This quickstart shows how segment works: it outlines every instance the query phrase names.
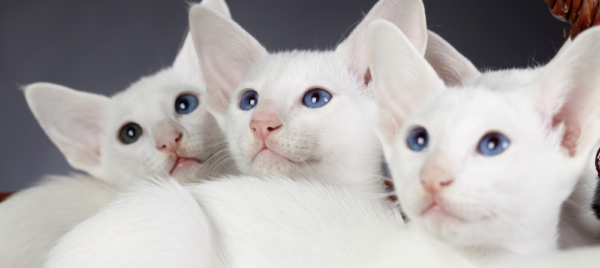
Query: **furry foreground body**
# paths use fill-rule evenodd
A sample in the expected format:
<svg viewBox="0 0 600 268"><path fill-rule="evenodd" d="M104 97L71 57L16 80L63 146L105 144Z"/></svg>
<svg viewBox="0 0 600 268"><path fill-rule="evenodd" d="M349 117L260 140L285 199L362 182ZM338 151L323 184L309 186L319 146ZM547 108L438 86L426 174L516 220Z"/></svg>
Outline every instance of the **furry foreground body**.
<svg viewBox="0 0 600 268"><path fill-rule="evenodd" d="M400 264L410 267L470 267L464 260L439 243L417 232L408 232L399 214L382 200L370 197L361 197L341 187L306 181L295 181L284 179L259 179L251 177L233 177L183 187L172 181L166 181L142 185L130 192L122 195L105 210L77 227L63 238L61 242L53 251L46 267L275 267L396 267Z"/></svg>
<svg viewBox="0 0 600 268"><path fill-rule="evenodd" d="M200 177L221 174L234 174L234 168L224 149L223 135L219 132L216 122L206 109L203 100L205 89L191 36L188 36L173 65L153 75L141 79L122 92L110 97L78 91L50 83L37 83L26 87L25 93L29 106L45 132L64 155L72 167L86 172L93 176L74 175L66 177L55 176L16 194L0 204L0 268L40 267L50 248L56 244L57 240L74 226L93 215L112 200L117 193L139 181L149 177L170 174L180 182L196 180ZM174 108L177 99L184 93L202 100L194 110L184 114L177 113ZM137 124L140 128L132 143L124 143L120 138L124 128L131 123ZM203 3L229 16L228 8L221 0L207 0Z"/></svg>
<svg viewBox="0 0 600 268"><path fill-rule="evenodd" d="M0 204L0 267L41 267L45 257L61 236L66 233L77 224L92 216L102 207L112 201L118 192L117 187L98 179L82 175L73 175L69 176L54 176L46 178L38 185L19 192Z"/></svg>
<svg viewBox="0 0 600 268"><path fill-rule="evenodd" d="M600 263L600 247L593 248L582 248L550 253L533 256L515 260L508 262L490 266L490 268L529 268L533 267L556 268L585 268L598 267L598 263Z"/></svg>

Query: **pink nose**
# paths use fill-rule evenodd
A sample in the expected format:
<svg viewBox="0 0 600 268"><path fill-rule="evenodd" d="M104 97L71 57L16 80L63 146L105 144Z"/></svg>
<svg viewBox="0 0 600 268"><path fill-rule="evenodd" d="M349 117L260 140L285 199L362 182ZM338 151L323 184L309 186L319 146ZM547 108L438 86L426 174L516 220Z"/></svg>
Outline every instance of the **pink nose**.
<svg viewBox="0 0 600 268"><path fill-rule="evenodd" d="M166 128L161 130L157 133L156 142L156 147L161 150L171 153L176 153L179 148L181 139L183 135L181 132L173 128Z"/></svg>
<svg viewBox="0 0 600 268"><path fill-rule="evenodd" d="M272 132L283 126L277 116L277 112L272 106L270 101L265 101L257 109L254 113L251 119L250 126L253 132L257 139L261 140L265 140Z"/></svg>
<svg viewBox="0 0 600 268"><path fill-rule="evenodd" d="M436 166L425 166L422 170L420 176L420 181L425 190L430 193L434 195L438 193L449 186L454 182L454 179L450 176L448 172Z"/></svg>
<svg viewBox="0 0 600 268"><path fill-rule="evenodd" d="M426 191L432 194L436 194L440 192L443 188L448 186L452 184L454 180L452 179L447 179L445 180L436 181L428 180L421 180L421 184L422 184Z"/></svg>

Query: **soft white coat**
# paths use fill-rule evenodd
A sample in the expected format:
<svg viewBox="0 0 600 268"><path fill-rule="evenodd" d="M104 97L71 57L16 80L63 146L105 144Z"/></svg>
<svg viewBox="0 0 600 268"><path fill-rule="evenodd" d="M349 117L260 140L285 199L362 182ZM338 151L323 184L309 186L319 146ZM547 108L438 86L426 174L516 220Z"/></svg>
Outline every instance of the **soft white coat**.
<svg viewBox="0 0 600 268"><path fill-rule="evenodd" d="M105 209L67 234L54 249L45 267L141 267L343 267L472 267L464 259L441 243L418 232L409 232L399 214L389 206L381 206L384 201L358 195L342 187L305 180L300 181L281 178L230 177L186 186L185 188L172 180L162 180L151 183L145 183L122 195Z"/></svg>

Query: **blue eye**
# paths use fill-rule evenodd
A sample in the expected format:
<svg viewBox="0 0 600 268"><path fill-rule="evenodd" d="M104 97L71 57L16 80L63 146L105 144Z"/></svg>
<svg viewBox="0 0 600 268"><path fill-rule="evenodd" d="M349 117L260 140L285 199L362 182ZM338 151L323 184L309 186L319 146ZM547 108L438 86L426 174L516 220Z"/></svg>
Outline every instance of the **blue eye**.
<svg viewBox="0 0 600 268"><path fill-rule="evenodd" d="M411 131L408 137L407 141L408 147L415 151L420 151L426 148L428 143L428 134L427 132L424 128L420 127Z"/></svg>
<svg viewBox="0 0 600 268"><path fill-rule="evenodd" d="M175 109L177 113L182 114L188 114L192 112L196 109L198 105L198 101L197 97L191 94L185 94L178 97L175 102Z"/></svg>
<svg viewBox="0 0 600 268"><path fill-rule="evenodd" d="M311 108L318 108L322 107L328 103L331 100L332 96L330 93L323 89L319 88L315 88L315 89L310 90L304 95L303 100L303 104L308 107Z"/></svg>
<svg viewBox="0 0 600 268"><path fill-rule="evenodd" d="M488 156L492 156L497 155L501 153L508 147L510 143L508 139L501 134L497 133L491 133L486 135L480 140L478 148L478 152L483 155Z"/></svg>
<svg viewBox="0 0 600 268"><path fill-rule="evenodd" d="M242 110L250 110L254 108L257 105L258 101L258 94L255 90L251 90L244 93L241 98L240 103L239 105Z"/></svg>

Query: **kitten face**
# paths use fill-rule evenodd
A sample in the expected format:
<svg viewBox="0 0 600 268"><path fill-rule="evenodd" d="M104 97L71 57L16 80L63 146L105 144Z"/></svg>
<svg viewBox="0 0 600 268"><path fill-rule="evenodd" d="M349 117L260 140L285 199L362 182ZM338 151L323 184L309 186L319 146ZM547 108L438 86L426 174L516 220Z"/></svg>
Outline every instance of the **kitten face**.
<svg viewBox="0 0 600 268"><path fill-rule="evenodd" d="M361 165L360 161L373 162L369 159L382 160L377 157L380 148L374 132L368 128L375 109L372 98L367 92L363 82L349 72L343 61L333 53L303 52L295 51L268 55L255 65L247 79L240 83L233 96L228 108L226 126L227 138L233 155L243 171L249 174L272 175L283 175L293 177L308 177L316 174L325 175L336 170L349 169L356 165ZM248 110L241 108L246 100L243 94L253 90L258 94L253 106ZM355 151L367 156L352 156Z"/></svg>
<svg viewBox="0 0 600 268"><path fill-rule="evenodd" d="M73 167L119 185L123 185L135 180L160 175L171 175L179 181L183 182L206 175L217 174L224 164L228 168L224 138L214 118L206 111L205 90L203 83L174 67L166 69L135 83L129 88L111 98L78 91L47 83L34 84L27 87L26 94L29 105L47 134L65 155Z"/></svg>
<svg viewBox="0 0 600 268"><path fill-rule="evenodd" d="M550 214L556 214L562 200L566 199L574 185L572 170L551 169L569 162L564 151L560 146L560 134L548 132L543 119L520 92L501 93L485 88L447 89L425 104L406 124L399 133L394 144L391 166L399 199L408 216L418 225L424 227L431 233L449 242L459 244L480 244L485 242L505 240L507 235L515 237L524 237ZM421 151L415 151L408 146L409 133L420 126L428 132L427 146ZM504 136L506 141L483 139L492 132ZM500 153L493 155L485 155L493 148L501 147L504 141L506 148L495 149Z"/></svg>
<svg viewBox="0 0 600 268"><path fill-rule="evenodd" d="M223 149L223 145L219 144L223 138L213 117L207 112L204 97L205 92L203 86L172 69L166 69L153 76L142 79L123 92L114 96L111 100L108 126L102 149L102 162L107 172L106 177L128 177L137 178L159 174L169 174L181 182L206 173L214 172L214 170L205 170L205 163ZM125 143L120 136L126 125L134 123L140 127L137 131L141 133L134 142ZM176 109L177 104L186 106L186 110ZM182 96L189 99L181 100Z"/></svg>

